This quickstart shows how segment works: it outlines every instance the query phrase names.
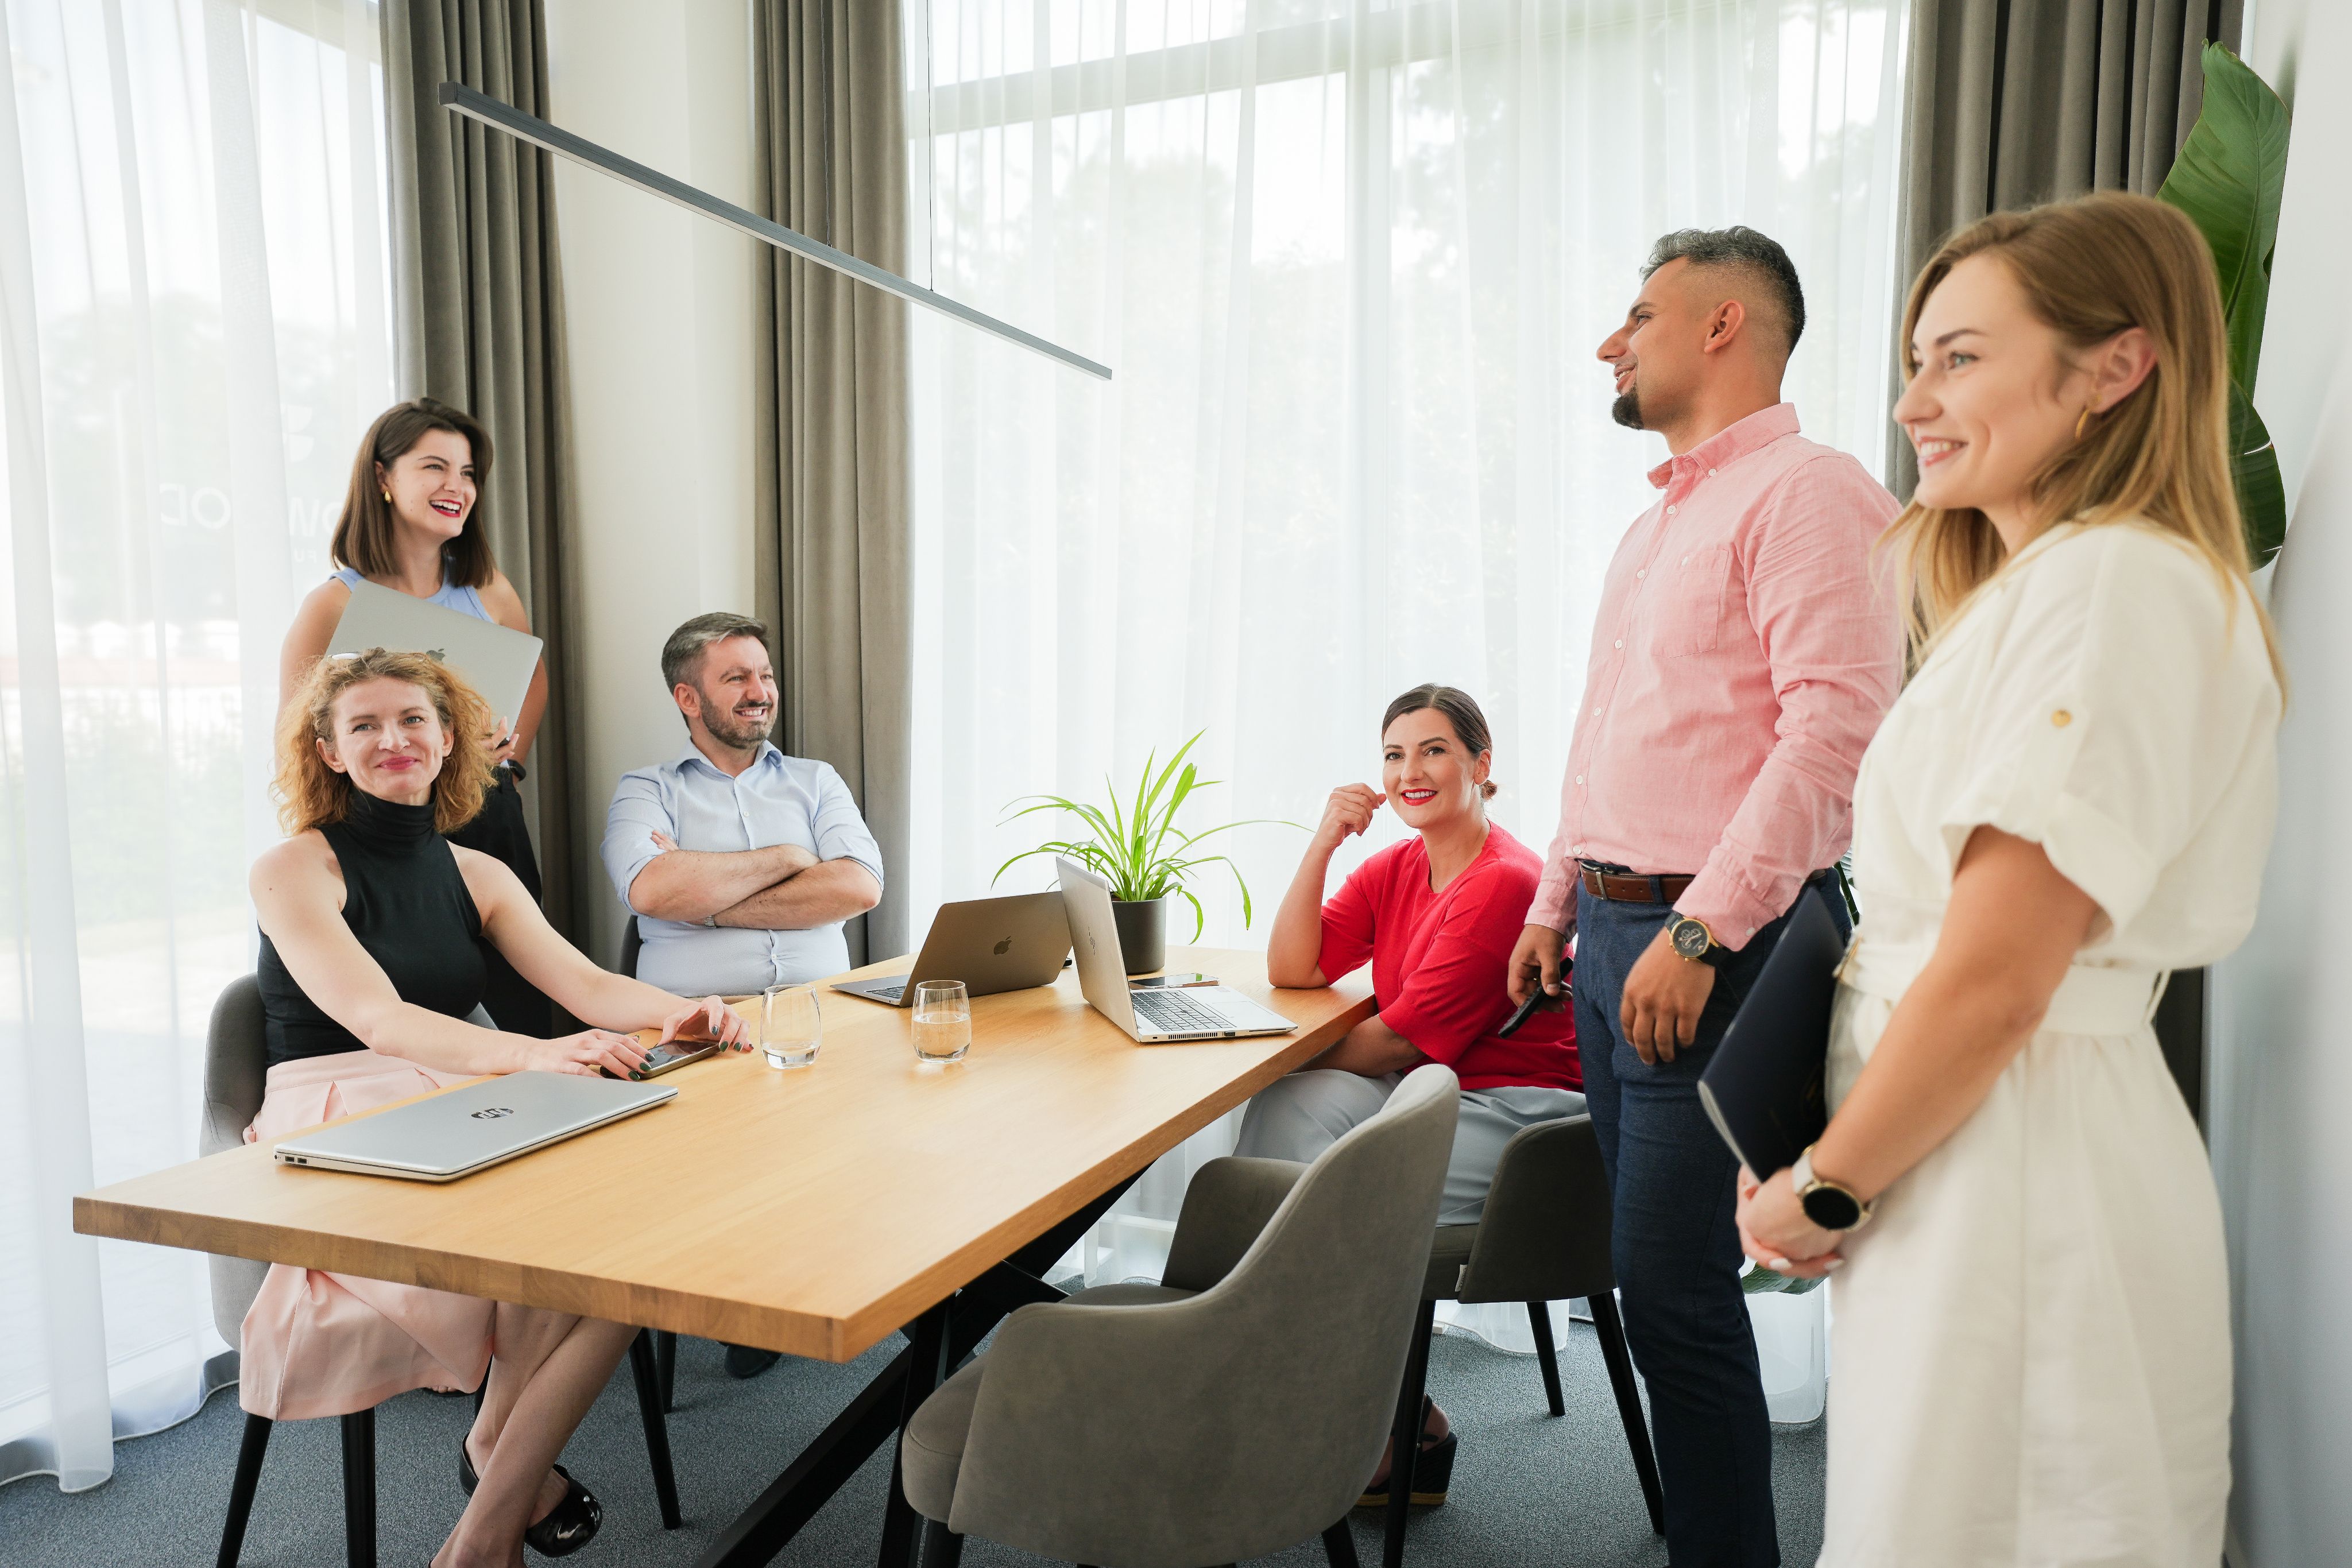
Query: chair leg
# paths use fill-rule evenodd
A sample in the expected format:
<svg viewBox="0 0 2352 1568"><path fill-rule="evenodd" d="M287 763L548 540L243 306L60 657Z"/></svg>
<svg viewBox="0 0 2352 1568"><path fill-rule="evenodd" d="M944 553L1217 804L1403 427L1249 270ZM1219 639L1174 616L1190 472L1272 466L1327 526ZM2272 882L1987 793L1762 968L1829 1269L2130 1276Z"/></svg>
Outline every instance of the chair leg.
<svg viewBox="0 0 2352 1568"><path fill-rule="evenodd" d="M374 1409L370 1409L341 1416L346 1523L346 1549L348 1568L376 1568L377 1546Z"/></svg>
<svg viewBox="0 0 2352 1568"><path fill-rule="evenodd" d="M269 1418L247 1413L246 1418L231 1490L228 1510L216 1562L218 1568L236 1568L253 1500L273 1424Z"/></svg>
<svg viewBox="0 0 2352 1568"><path fill-rule="evenodd" d="M1344 1517L1324 1531L1322 1537L1329 1568L1360 1568L1349 1522Z"/></svg>
<svg viewBox="0 0 2352 1568"><path fill-rule="evenodd" d="M655 1346L657 1358L664 1413L675 1412L675 1384L678 1335L671 1331L656 1331Z"/></svg>
<svg viewBox="0 0 2352 1568"><path fill-rule="evenodd" d="M1383 1552L1383 1568L1402 1568L1405 1532L1422 1430L1422 1414L1433 1325L1434 1301L1423 1301L1417 1314L1393 1429Z"/></svg>
<svg viewBox="0 0 2352 1568"><path fill-rule="evenodd" d="M963 1552L964 1538L950 1530L942 1521L925 1519L919 1559L920 1568L959 1568Z"/></svg>
<svg viewBox="0 0 2352 1568"><path fill-rule="evenodd" d="M1550 1414L1554 1417L1565 1416L1565 1407L1562 1387L1547 1303L1539 1301L1527 1303L1529 1319Z"/></svg>
<svg viewBox="0 0 2352 1568"><path fill-rule="evenodd" d="M1663 1492L1656 1463L1634 1379L1631 1358L1614 1294L1603 1291L1590 1297L1594 1324L1654 1532L1664 1536Z"/></svg>
<svg viewBox="0 0 2352 1568"><path fill-rule="evenodd" d="M682 1522L667 1424L658 1363L653 1331L643 1330L631 1341L629 1355L660 1512L665 1529L677 1529Z"/></svg>

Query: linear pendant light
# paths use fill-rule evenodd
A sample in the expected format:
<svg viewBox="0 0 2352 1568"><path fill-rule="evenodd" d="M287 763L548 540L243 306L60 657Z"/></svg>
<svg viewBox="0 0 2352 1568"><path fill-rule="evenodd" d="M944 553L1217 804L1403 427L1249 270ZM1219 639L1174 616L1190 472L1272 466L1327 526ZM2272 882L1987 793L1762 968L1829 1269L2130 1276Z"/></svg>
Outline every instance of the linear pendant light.
<svg viewBox="0 0 2352 1568"><path fill-rule="evenodd" d="M835 270L1103 380L1113 377L1110 368L656 171L455 81L443 81L437 90L437 101L446 109L715 220L769 245Z"/></svg>

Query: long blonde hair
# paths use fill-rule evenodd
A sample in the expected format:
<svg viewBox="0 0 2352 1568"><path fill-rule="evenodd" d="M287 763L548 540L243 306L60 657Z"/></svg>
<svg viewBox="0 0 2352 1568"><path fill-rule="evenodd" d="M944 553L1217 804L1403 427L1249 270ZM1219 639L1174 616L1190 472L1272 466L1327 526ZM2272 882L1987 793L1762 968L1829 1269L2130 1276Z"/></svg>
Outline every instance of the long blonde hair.
<svg viewBox="0 0 2352 1568"><path fill-rule="evenodd" d="M327 766L319 745L333 746L335 702L352 685L385 677L413 685L425 692L452 743L434 784L435 830L447 834L480 813L492 777L486 730L491 717L485 701L443 664L425 653L375 648L352 656L328 655L318 660L280 714L277 737L278 768L274 785L281 824L289 836L345 819L353 788L349 777Z"/></svg>
<svg viewBox="0 0 2352 1568"><path fill-rule="evenodd" d="M2144 330L2155 352L2155 367L2138 387L2090 422L2081 439L2063 450L2031 482L2041 531L2062 521L2090 525L2143 521L2179 537L2210 564L2233 607L2251 573L2228 448L2228 340L2214 265L2202 234L2177 209L2146 196L2105 192L2017 213L1995 213L1953 234L1922 269L1909 294L1898 349L1906 384L1915 372L1911 347L1925 302L1961 260L1979 254L1998 256L2017 281L2033 315L2075 350L2085 350L2133 327ZM1914 501L1883 536L1904 567L1915 663L2007 559L2001 538L1981 510L1929 508ZM2283 688L2284 674L2269 620L2248 591Z"/></svg>

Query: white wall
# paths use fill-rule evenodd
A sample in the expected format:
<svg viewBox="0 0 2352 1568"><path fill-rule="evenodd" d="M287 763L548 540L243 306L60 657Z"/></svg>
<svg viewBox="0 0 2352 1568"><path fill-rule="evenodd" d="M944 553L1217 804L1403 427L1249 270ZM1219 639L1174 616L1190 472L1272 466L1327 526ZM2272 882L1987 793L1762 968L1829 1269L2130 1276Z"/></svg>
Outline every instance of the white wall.
<svg viewBox="0 0 2352 1568"><path fill-rule="evenodd" d="M574 850L599 892L611 890L594 853L604 803L621 772L673 756L685 744L683 728L658 674L658 652L669 631L689 616L718 609L752 612L756 291L761 246L706 219L568 162L557 161L555 188L568 327L580 535L575 552L583 613L572 628L593 706L583 716L588 797L596 805ZM720 196L757 209L746 0L551 0L548 8L551 119L564 128ZM619 954L622 906L610 895L600 901L591 952L609 965Z"/></svg>
<svg viewBox="0 0 2352 1568"><path fill-rule="evenodd" d="M2258 924L2247 945L2217 973L2209 1127L2229 1230L2238 1383L2230 1560L2236 1568L2292 1568L2346 1561L2352 1552L2352 973L2343 889L2352 886L2352 817L2347 811L2352 710L2352 616L2344 612L2352 575L2352 321L2343 309L2344 257L2352 252L2352 214L2342 172L2352 165L2352 8L2340 0L2260 0L2249 17L2246 58L2288 99L2295 119L2256 402L2278 445L2291 510L2290 531L2271 589L2293 686L2281 737L2282 807Z"/></svg>

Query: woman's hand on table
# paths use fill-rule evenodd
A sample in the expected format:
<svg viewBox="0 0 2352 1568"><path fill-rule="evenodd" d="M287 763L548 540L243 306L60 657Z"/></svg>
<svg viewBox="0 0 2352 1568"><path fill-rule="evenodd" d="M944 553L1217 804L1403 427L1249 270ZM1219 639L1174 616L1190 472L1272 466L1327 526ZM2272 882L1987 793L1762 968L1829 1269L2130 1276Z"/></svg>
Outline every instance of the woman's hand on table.
<svg viewBox="0 0 2352 1568"><path fill-rule="evenodd" d="M1836 1250L1845 1233L1823 1229L1811 1221L1795 1194L1790 1171L1785 1168L1760 1184L1744 1166L1738 1172L1737 1218L1744 1253L1758 1264L1793 1278L1818 1278L1842 1266L1844 1260Z"/></svg>
<svg viewBox="0 0 2352 1568"><path fill-rule="evenodd" d="M633 1035L593 1028L569 1036L536 1041L525 1064L527 1069L590 1076L604 1072L624 1080L638 1075L648 1052Z"/></svg>
<svg viewBox="0 0 2352 1568"><path fill-rule="evenodd" d="M681 1002L677 1009L664 1019L656 1044L665 1044L687 1032L698 1041L714 1040L735 1051L749 1051L751 1048L748 1025L721 998L712 996Z"/></svg>

